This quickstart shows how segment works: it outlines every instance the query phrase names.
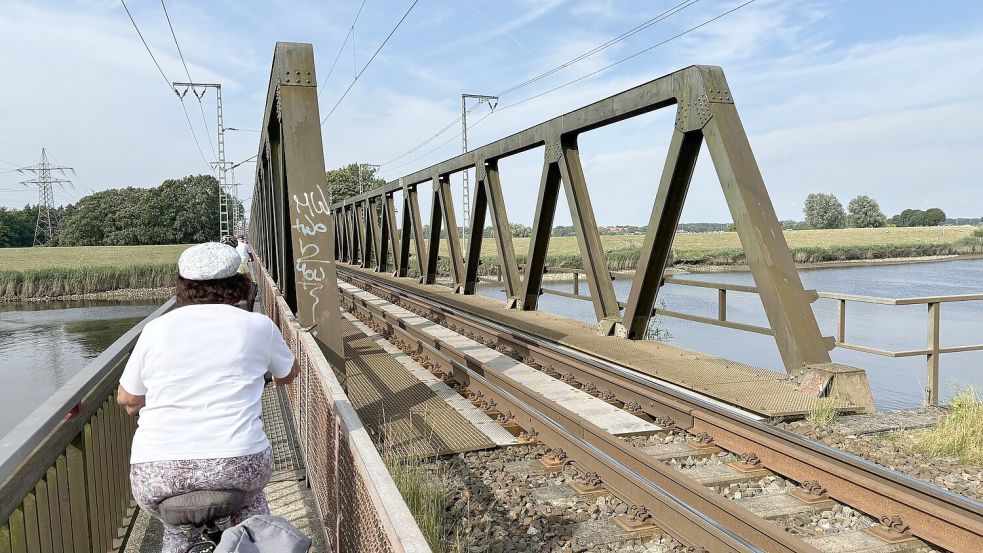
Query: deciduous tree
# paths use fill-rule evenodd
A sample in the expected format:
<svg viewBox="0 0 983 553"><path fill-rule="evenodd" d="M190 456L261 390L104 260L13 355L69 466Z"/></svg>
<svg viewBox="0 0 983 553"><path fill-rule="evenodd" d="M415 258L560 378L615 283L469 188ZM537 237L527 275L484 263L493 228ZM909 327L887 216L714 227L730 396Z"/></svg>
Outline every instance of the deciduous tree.
<svg viewBox="0 0 983 553"><path fill-rule="evenodd" d="M848 205L848 223L850 227L863 228L876 228L885 226L886 222L886 218L876 201L868 196L864 195L860 195L850 201Z"/></svg>
<svg viewBox="0 0 983 553"><path fill-rule="evenodd" d="M812 193L807 196L803 211L806 221L812 229L827 229L844 228L846 225L846 214L840 201L832 194Z"/></svg>

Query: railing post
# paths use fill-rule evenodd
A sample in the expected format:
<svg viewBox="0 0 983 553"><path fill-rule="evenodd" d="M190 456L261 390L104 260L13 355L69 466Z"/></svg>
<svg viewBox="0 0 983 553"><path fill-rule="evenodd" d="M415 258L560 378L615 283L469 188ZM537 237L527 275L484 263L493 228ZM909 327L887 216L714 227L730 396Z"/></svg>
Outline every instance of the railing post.
<svg viewBox="0 0 983 553"><path fill-rule="evenodd" d="M927 356L926 404L934 406L939 404L939 390L940 324L940 317L941 303L931 301L928 305L928 348L930 352Z"/></svg>
<svg viewBox="0 0 983 553"><path fill-rule="evenodd" d="M845 317L846 311L846 299L838 299L838 316L837 339L837 343L845 343L845 331L846 321Z"/></svg>
<svg viewBox="0 0 983 553"><path fill-rule="evenodd" d="M727 321L727 300L726 289L718 289L718 320L723 321Z"/></svg>
<svg viewBox="0 0 983 553"><path fill-rule="evenodd" d="M579 273L575 271L571 274L573 274L573 294L578 295L579 295Z"/></svg>

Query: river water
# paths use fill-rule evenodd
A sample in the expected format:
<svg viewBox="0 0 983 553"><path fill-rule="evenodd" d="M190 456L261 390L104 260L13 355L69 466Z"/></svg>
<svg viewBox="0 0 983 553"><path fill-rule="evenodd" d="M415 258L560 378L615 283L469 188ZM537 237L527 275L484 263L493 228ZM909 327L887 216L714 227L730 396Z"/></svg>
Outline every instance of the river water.
<svg viewBox="0 0 983 553"><path fill-rule="evenodd" d="M157 304L108 302L40 302L32 303L0 304L0 406L0 435L7 433L29 412L82 369L87 363L110 345L120 336L155 309Z"/></svg>
<svg viewBox="0 0 983 553"><path fill-rule="evenodd" d="M1 436L132 326L155 309L154 303L51 302L20 304L0 304L0 420ZM946 262L800 270L804 286L818 290L893 297L963 294L983 292L983 259ZM921 349L926 343L927 325L926 306L887 306L850 303L847 312L847 340L853 343L892 350ZM780 371L784 368L772 337L670 318L660 318L659 327L670 334L669 343ZM835 348L832 360L866 369L878 408L886 409L921 405L926 376L925 357L895 359ZM947 303L942 308L942 346L983 343L983 302ZM959 386L983 386L983 351L942 355L941 376L944 398ZM716 317L716 290L711 289L666 285L660 293L660 303L667 309ZM768 326L763 310L756 295L729 292L727 316L730 320ZM591 303L544 294L540 308L594 324ZM825 335L834 335L836 325L836 301L821 299L812 305ZM743 284L753 284L749 272L684 275L684 278ZM498 285L490 284L478 288L482 295L505 298ZM615 286L619 299L626 300L631 282L616 280ZM550 287L572 292L572 283L546 283Z"/></svg>
<svg viewBox="0 0 983 553"><path fill-rule="evenodd" d="M959 260L941 262L811 269L799 271L804 285L817 290L894 298L979 293L983 292L983 260ZM846 342L893 351L923 349L927 342L927 309L925 305L893 306L847 302ZM661 316L657 326L669 333L669 343L778 371L785 371L773 337ZM891 358L837 348L830 353L834 361L866 369L876 403L880 410L916 406L923 402L927 371L925 357ZM941 309L941 343L942 347L983 343L983 301L944 304ZM948 399L959 387L972 386L983 389L983 351L942 354L940 365L941 396ZM716 318L717 290L667 284L659 293L659 305L666 309ZM727 292L728 319L733 321L768 326L760 300L753 294ZM540 309L595 324L592 303L547 294L541 297ZM824 336L835 336L837 321L837 301L819 298L812 306ZM749 272L727 272L723 273L679 275L686 279L743 284L754 284ZM619 279L614 282L618 299L626 302L631 281ZM480 286L479 293L492 297L505 298L497 284ZM571 292L572 282L553 282L543 286ZM580 294L589 293L585 281L581 279Z"/></svg>

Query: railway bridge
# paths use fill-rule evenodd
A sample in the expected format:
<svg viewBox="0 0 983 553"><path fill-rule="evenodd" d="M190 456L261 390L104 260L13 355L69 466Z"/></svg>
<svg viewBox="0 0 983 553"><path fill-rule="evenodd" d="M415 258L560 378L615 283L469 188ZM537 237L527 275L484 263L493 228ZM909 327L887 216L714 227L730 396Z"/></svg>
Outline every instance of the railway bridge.
<svg viewBox="0 0 983 553"><path fill-rule="evenodd" d="M263 415L276 450L277 468L273 506L297 514L325 551L428 551L432 548L391 473L394 462L501 448L525 448L529 457L509 469L555 476L566 483L549 488L564 497L606 497L627 506L623 514L591 520L571 520L572 538L601 535L627 544L660 538L687 551L884 552L941 550L967 552L983 551L983 506L966 498L782 430L774 423L804 417L820 403L843 413L866 413L874 407L864 369L831 362L829 351L845 339L823 337L810 306L820 295L802 286L721 68L689 66L337 203L327 197L312 47L282 42L275 49L259 147L249 231L256 258L251 270L260 290L260 308L279 325L301 366L299 379L284 389L268 388ZM128 492L127 459L134 422L115 405L115 384L144 322L129 332L0 442L0 552L142 550L139 541L152 539ZM706 143L754 278L754 286L697 283L719 290L718 317L660 311L699 322L774 337L784 366L778 372L646 339L661 285L680 281L663 275L698 153ZM676 110L669 150L661 172L652 174L654 204L628 297L619 302L604 257L578 148L578 134L662 109ZM532 238L522 264L512 243L498 163L509 157L540 147L544 153ZM561 187L565 194L583 262L572 294L546 286L546 255ZM807 536L790 531L782 522L835 507L852 509L878 521L867 528ZM729 321L726 306L727 293L757 293L767 314L768 327ZM591 302L597 324L586 324L537 309L544 293ZM460 238L449 178L469 169L475 177L469 229ZM729 487L767 476L783 483L778 493L741 498L724 493ZM497 258L481 270L485 220L492 226ZM477 293L484 277L503 289L497 298ZM420 201L429 202L429 227L423 224ZM174 307L168 301L148 321ZM533 490L534 501L555 500Z"/></svg>

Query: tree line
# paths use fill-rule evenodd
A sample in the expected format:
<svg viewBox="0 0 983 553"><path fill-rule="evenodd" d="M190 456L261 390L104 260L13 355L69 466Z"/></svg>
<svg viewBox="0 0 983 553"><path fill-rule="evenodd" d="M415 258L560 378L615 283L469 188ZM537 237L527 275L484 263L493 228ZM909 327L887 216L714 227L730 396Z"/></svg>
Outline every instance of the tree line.
<svg viewBox="0 0 983 553"><path fill-rule="evenodd" d="M891 225L899 227L937 226L946 221L946 213L941 208L931 208L926 210L906 209L889 219L884 214L875 199L865 195L859 195L851 200L845 210L834 194L812 193L807 196L803 210L805 222L812 229L831 229L851 227L858 228L876 228Z"/></svg>
<svg viewBox="0 0 983 553"><path fill-rule="evenodd" d="M210 175L193 175L178 179L167 179L157 187L141 188L129 187L102 191L83 197L76 203L57 208L51 215L57 220L57 230L53 239L46 244L52 246L113 246L199 243L214 239L219 225L219 196L217 179ZM32 245L37 217L37 206L28 206L20 210L0 208L0 247L26 247Z"/></svg>

